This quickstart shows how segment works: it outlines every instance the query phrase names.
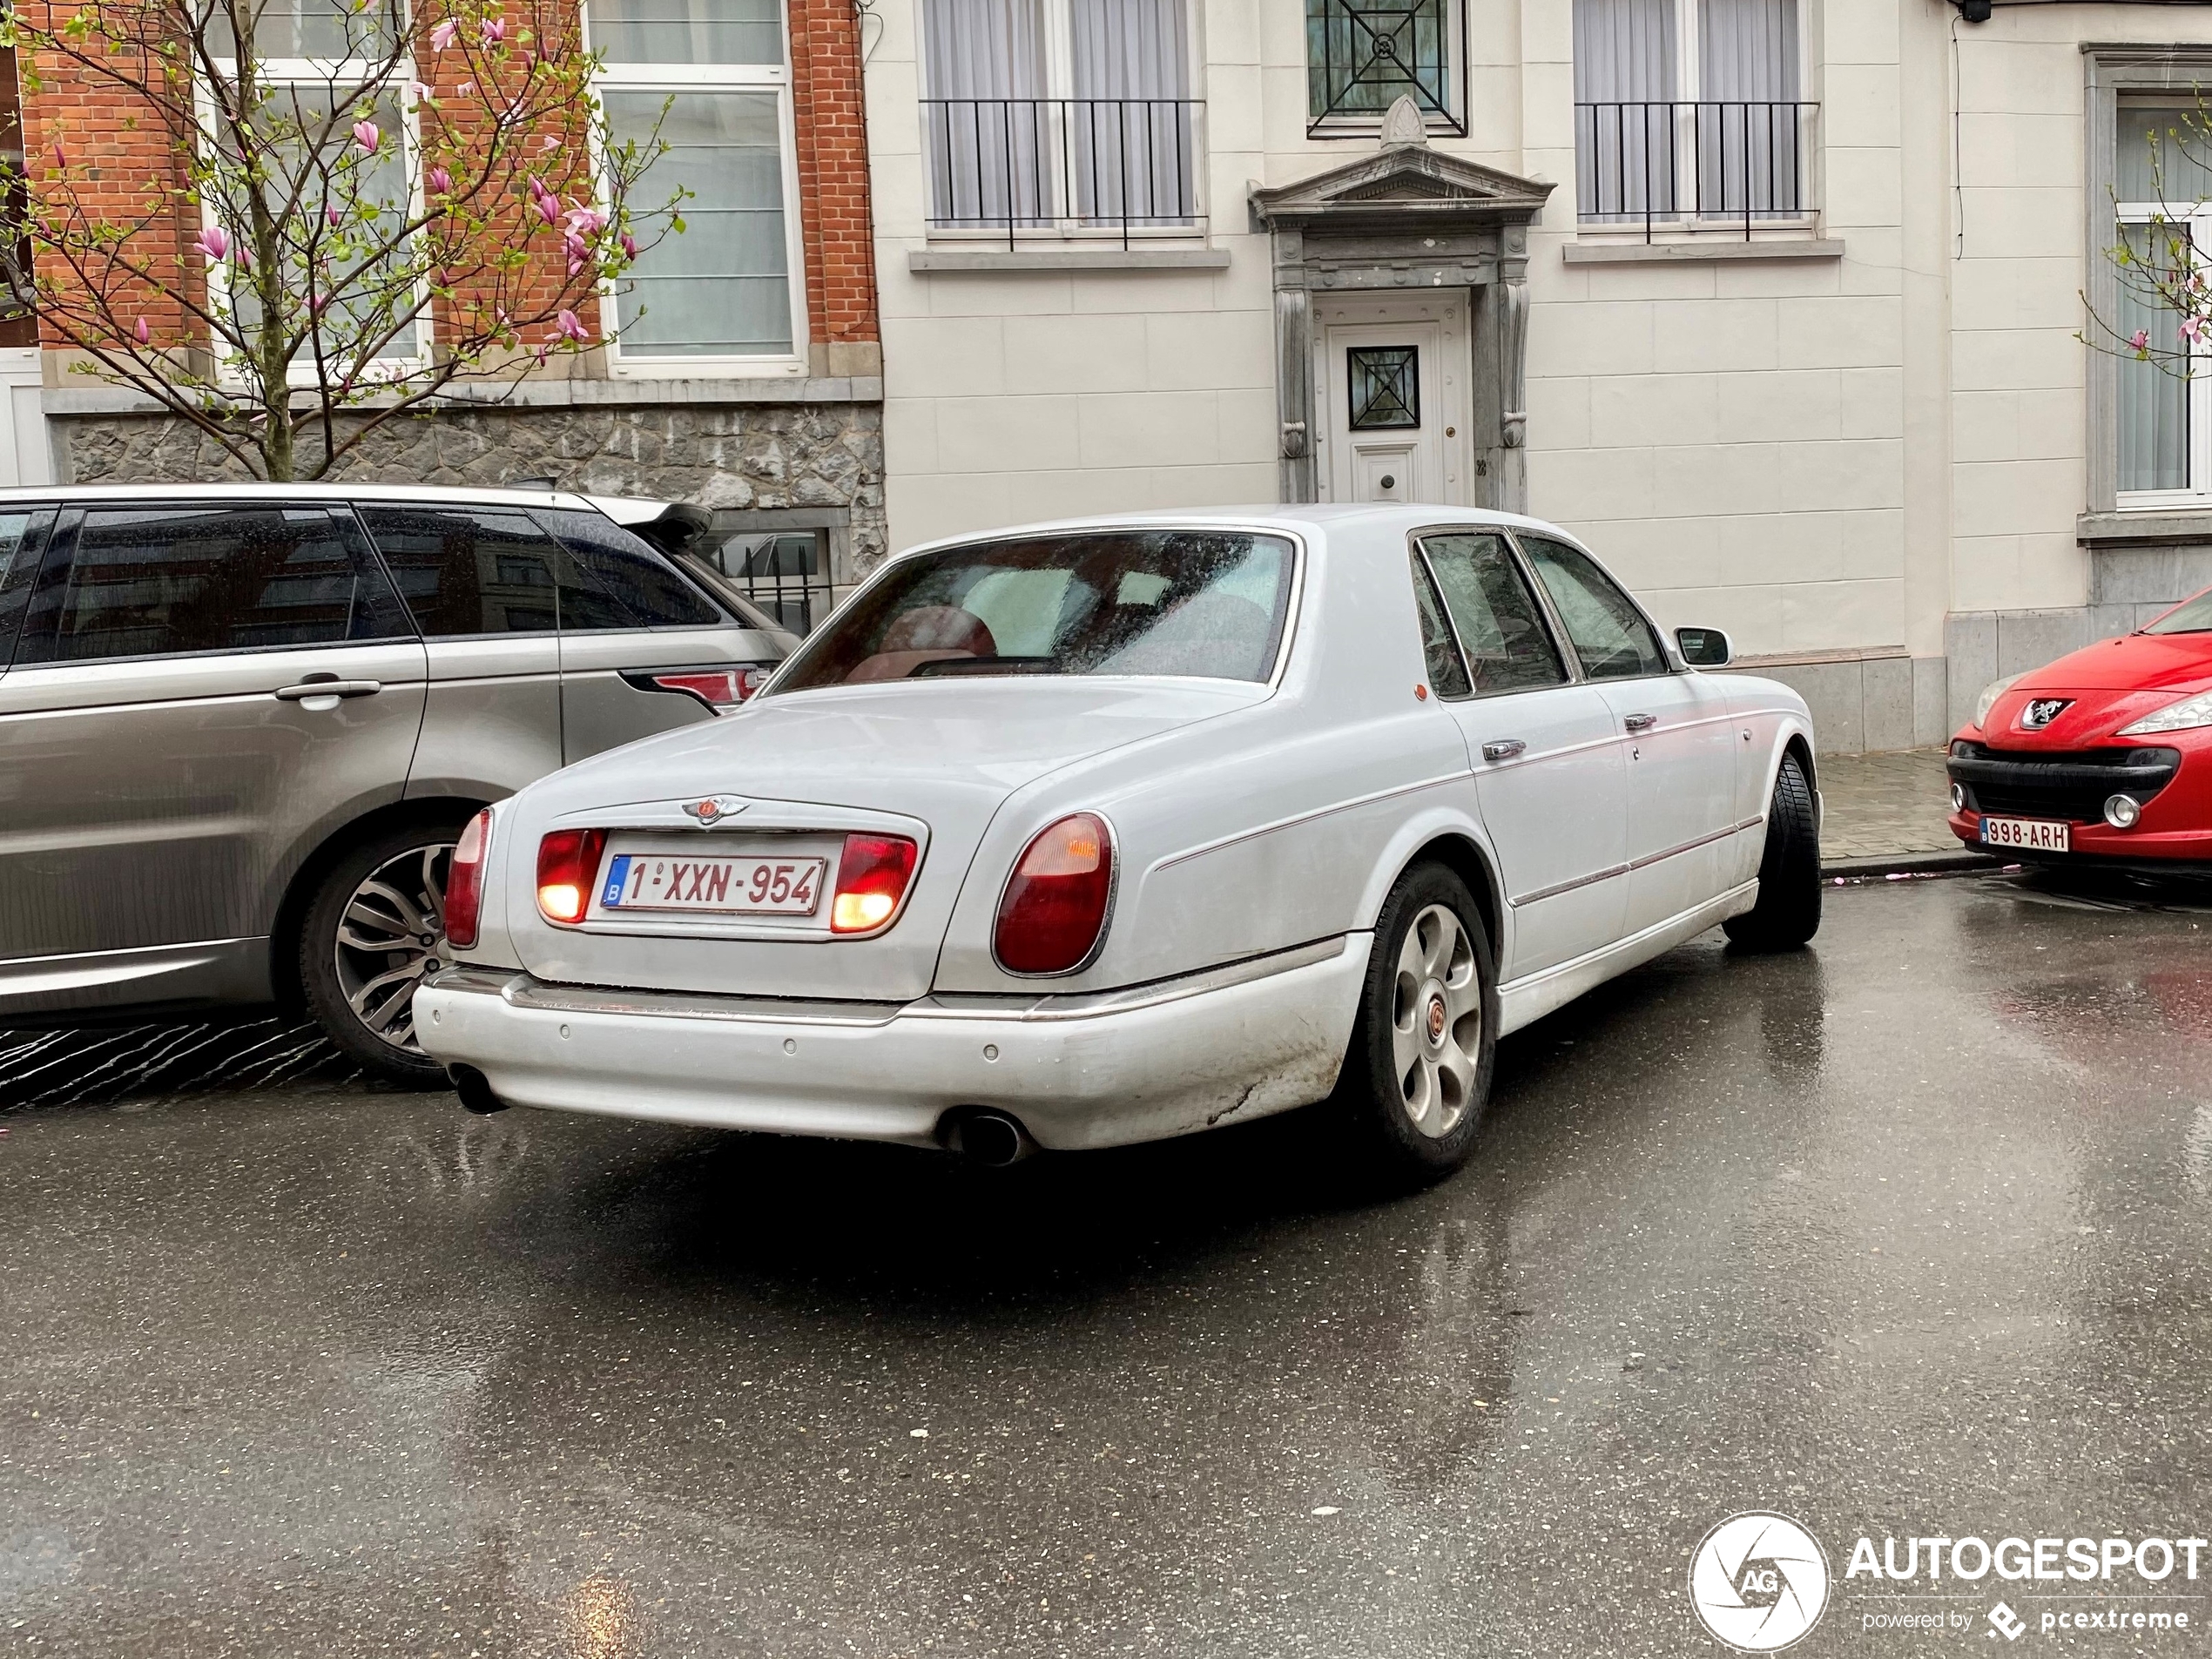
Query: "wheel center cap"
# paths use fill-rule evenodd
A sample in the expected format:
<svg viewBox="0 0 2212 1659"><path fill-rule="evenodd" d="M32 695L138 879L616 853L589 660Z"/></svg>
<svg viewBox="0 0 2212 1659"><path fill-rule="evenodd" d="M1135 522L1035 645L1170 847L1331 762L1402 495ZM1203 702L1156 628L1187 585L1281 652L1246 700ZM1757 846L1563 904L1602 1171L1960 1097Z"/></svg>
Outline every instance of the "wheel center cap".
<svg viewBox="0 0 2212 1659"><path fill-rule="evenodd" d="M1429 1041L1433 1045L1442 1043L1448 1022L1448 1015L1446 1003L1440 993L1432 991L1426 1007L1426 1024Z"/></svg>

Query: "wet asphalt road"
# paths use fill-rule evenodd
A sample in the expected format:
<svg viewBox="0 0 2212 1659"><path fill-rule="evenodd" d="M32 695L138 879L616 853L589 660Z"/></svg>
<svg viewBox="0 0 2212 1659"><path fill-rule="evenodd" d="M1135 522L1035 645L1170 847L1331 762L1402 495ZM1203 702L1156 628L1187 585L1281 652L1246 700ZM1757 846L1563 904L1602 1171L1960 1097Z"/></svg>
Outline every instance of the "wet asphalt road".
<svg viewBox="0 0 2212 1659"><path fill-rule="evenodd" d="M1301 1118L982 1177L927 1156L513 1112L491 1118L330 1076L303 1050L255 1087L146 1096L108 1078L88 1105L18 1105L0 1138L0 1653L108 1655L1358 1655L1717 1653L1687 1609L1683 1575L1700 1535L1734 1510L1777 1507L1806 1522L1839 1573L1857 1534L2212 1532L2212 908L2100 908L1989 879L1836 889L1815 951L1731 960L1712 934L1507 1042L1478 1165L1412 1198L1359 1191ZM1897 1652L1993 1638L1861 1635L1861 1611L1895 1603L1864 1581L1844 1582L1801 1652Z"/></svg>

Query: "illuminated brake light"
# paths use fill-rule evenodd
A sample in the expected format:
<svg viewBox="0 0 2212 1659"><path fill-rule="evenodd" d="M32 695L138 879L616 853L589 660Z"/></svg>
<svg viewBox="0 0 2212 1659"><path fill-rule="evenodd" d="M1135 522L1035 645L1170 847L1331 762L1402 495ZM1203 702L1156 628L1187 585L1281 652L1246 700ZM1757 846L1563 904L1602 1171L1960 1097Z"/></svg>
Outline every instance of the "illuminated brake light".
<svg viewBox="0 0 2212 1659"><path fill-rule="evenodd" d="M483 863L488 853L493 815L489 808L475 816L462 833L450 860L443 914L447 941L457 950L473 948L478 937Z"/></svg>
<svg viewBox="0 0 2212 1659"><path fill-rule="evenodd" d="M916 861L919 848L914 840L902 837L854 833L846 836L840 860L831 914L833 934L856 934L873 931L887 923L895 914L903 897Z"/></svg>
<svg viewBox="0 0 2212 1659"><path fill-rule="evenodd" d="M637 671L624 676L633 685L646 689L686 695L718 712L735 708L755 694L765 684L772 664L733 664L726 667L695 668L665 671Z"/></svg>
<svg viewBox="0 0 2212 1659"><path fill-rule="evenodd" d="M604 830L553 830L542 838L538 851L536 873L537 902L542 914L550 921L570 926L583 921L606 839Z"/></svg>
<svg viewBox="0 0 2212 1659"><path fill-rule="evenodd" d="M1065 974L1082 967L1094 954L1103 932L1113 890L1113 853L1109 828L1100 817L1083 812L1057 820L1032 840L1009 878L999 907L994 945L998 962L1010 972L1028 974Z"/></svg>

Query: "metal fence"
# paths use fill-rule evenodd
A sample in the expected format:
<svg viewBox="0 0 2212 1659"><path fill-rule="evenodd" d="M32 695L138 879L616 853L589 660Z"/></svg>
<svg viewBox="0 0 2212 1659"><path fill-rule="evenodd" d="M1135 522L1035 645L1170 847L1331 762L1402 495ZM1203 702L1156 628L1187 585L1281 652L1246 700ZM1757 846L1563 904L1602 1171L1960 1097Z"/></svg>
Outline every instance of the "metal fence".
<svg viewBox="0 0 2212 1659"><path fill-rule="evenodd" d="M923 100L931 170L929 225L933 230L1003 232L1011 248L1019 236L1117 233L1126 247L1135 229L1203 229L1198 186L1204 102L1180 98L945 98Z"/></svg>
<svg viewBox="0 0 2212 1659"><path fill-rule="evenodd" d="M1746 240L1761 221L1800 220L1812 211L1810 167L1818 105L1803 100L1579 102L1575 105L1579 217L1585 223L1642 224L1648 241L1656 224L1741 223Z"/></svg>
<svg viewBox="0 0 2212 1659"><path fill-rule="evenodd" d="M850 588L833 582L826 536L816 529L730 533L707 556L740 590L790 632L805 637L828 615Z"/></svg>

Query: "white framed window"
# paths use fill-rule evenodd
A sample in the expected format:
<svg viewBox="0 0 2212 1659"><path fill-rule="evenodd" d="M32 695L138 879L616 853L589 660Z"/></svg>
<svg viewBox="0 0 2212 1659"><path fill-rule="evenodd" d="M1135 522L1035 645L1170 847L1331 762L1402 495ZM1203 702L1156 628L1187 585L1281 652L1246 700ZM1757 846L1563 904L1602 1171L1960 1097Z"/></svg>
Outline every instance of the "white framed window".
<svg viewBox="0 0 2212 1659"><path fill-rule="evenodd" d="M922 107L929 234L952 238L1188 238L1205 232L1204 102L1196 94L1194 19L1190 0L921 0Z"/></svg>
<svg viewBox="0 0 2212 1659"><path fill-rule="evenodd" d="M1305 0L1309 138L1350 137L1375 132L1391 105L1401 96L1412 98L1428 131L1466 135L1464 0Z"/></svg>
<svg viewBox="0 0 2212 1659"><path fill-rule="evenodd" d="M1726 226L1745 230L1806 222L1812 217L1817 105L1805 97L1807 71L1798 0L1573 0L1578 216L1583 224Z"/></svg>
<svg viewBox="0 0 2212 1659"><path fill-rule="evenodd" d="M634 206L650 211L680 187L691 192L677 208L687 229L664 235L612 284L604 300L617 329L609 361L616 374L805 374L808 340L791 71L781 0L585 0L586 41L604 60L595 83L614 140L668 145L631 192Z"/></svg>
<svg viewBox="0 0 2212 1659"><path fill-rule="evenodd" d="M257 76L269 95L261 107L272 128L291 138L273 146L283 159L273 188L280 198L291 182L301 187L300 221L312 226L327 209L371 206L395 231L420 208L413 64L390 56L399 23L395 9L381 3L354 6L336 0L273 0L255 16L254 56ZM208 293L231 306L233 320L249 330L260 314L253 288L239 280L247 227L223 220L221 202L203 197L203 228L219 228L233 245L226 259L208 260ZM427 305L380 347L367 373L405 376L426 368L431 347L431 320ZM377 150L357 166L354 201L330 187L335 158L353 156L353 130L365 98L378 133ZM349 370L354 364L327 361L319 367L312 342L303 343L287 366L287 380L293 385L313 385L320 375ZM235 78L239 64L219 11L209 38L212 74ZM358 341L372 307L357 297L332 303L327 314ZM196 91L201 131L212 138L221 126L213 89L203 78ZM285 239L301 268L286 273L294 292L312 292L304 239L294 233ZM221 364L221 378L234 386L243 379L233 358ZM354 234L368 235L374 228L355 224ZM401 310L428 297L422 289ZM359 266L339 269L341 279Z"/></svg>
<svg viewBox="0 0 2212 1659"><path fill-rule="evenodd" d="M2123 354L2116 357L2114 439L2116 448L2116 505L2122 509L2201 508L2212 502L2212 341L2183 337L2178 317L2124 276L2114 285L2112 329L2123 341L2142 331L2154 355L2148 361ZM2191 138L2195 105L2133 100L2119 104L2113 169L2114 246L2125 244L2134 255L2163 266L2192 265L2212 252L2212 178L2202 142L2176 142L2175 135Z"/></svg>

